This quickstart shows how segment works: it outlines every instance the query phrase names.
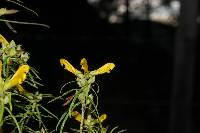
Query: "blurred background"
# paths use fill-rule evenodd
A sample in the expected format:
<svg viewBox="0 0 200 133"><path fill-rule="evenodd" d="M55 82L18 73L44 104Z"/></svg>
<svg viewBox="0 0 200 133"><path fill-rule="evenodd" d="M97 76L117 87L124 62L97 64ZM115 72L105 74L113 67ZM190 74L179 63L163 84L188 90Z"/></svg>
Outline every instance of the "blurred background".
<svg viewBox="0 0 200 133"><path fill-rule="evenodd" d="M99 108L101 113L107 113L108 115L106 122L110 127L118 126L122 129L127 129L129 133L196 133L200 131L200 117L199 64L198 30L199 21L198 0L191 0L191 2L175 0L75 0L67 1L29 0L24 2L24 5L29 7L38 13L39 17L28 11L14 4L9 4L9 8L14 8L21 11L15 15L7 16L4 19L43 23L49 25L49 29L44 27L36 26L11 24L18 33L13 33L3 21L0 28L1 33L10 40L15 39L17 44L22 44L25 50L30 53L30 64L37 69L40 73L44 87L42 87L41 92L59 95L59 90L64 83L75 79L74 75L66 71L60 66L59 59L64 58L73 64L78 70L80 67L79 62L84 56L88 61L90 70L96 69L108 62L116 63L116 67L111 73L98 76L97 81L100 87ZM52 109L62 112L62 105L55 105Z"/></svg>

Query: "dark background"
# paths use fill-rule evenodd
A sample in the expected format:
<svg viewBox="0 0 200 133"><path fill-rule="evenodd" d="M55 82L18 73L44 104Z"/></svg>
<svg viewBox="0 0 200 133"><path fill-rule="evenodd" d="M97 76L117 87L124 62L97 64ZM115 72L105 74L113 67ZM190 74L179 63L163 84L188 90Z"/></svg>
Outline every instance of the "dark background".
<svg viewBox="0 0 200 133"><path fill-rule="evenodd" d="M66 71L60 66L59 59L64 58L71 62L78 70L80 67L79 62L84 56L88 61L90 70L96 69L108 62L112 62L116 64L116 68L111 73L98 76L97 81L100 87L100 103L99 108L102 113L108 113L108 118L105 123L113 127L118 125L122 129L128 129L128 133L163 133L168 132L170 112L170 96L172 85L174 70L174 52L176 32L177 28L175 27L149 21L135 20L133 21L127 20L120 24L110 24L104 19L100 18L98 12L84 0L60 1L62 0L52 1L45 0L41 1L32 0L24 3L39 13L39 18L29 12L25 11L20 12L14 16L6 18L24 21L30 21L48 24L50 29L38 26L20 25L12 24L19 34L13 34L2 22L1 32L10 40L15 39L17 44L22 44L26 51L30 53L31 57L29 63L39 71L44 85L40 92L48 93L52 93L59 96L59 89L64 83L75 79L74 75ZM192 121L196 132L198 129L200 116L199 109L198 59L198 47L196 47L195 70L195 79L193 101L194 105ZM54 105L51 110L61 113L63 110L61 105Z"/></svg>

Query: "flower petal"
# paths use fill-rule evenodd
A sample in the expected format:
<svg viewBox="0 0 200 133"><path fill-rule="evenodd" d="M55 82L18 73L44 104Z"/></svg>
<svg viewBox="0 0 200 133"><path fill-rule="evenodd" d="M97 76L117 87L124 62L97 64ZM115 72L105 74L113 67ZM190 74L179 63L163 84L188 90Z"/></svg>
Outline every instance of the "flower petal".
<svg viewBox="0 0 200 133"><path fill-rule="evenodd" d="M101 116L94 120L93 124L100 123L98 122L102 123L107 117L107 115L106 114L102 114Z"/></svg>
<svg viewBox="0 0 200 133"><path fill-rule="evenodd" d="M80 63L80 64L82 67L80 68L84 70L84 73L87 73L88 71L88 67L87 60L84 58L83 58Z"/></svg>
<svg viewBox="0 0 200 133"><path fill-rule="evenodd" d="M102 123L107 117L107 115L106 114L103 114L99 117L99 121Z"/></svg>
<svg viewBox="0 0 200 133"><path fill-rule="evenodd" d="M71 113L72 115L75 119L76 120L79 122L81 122L81 115L78 111L74 111Z"/></svg>
<svg viewBox="0 0 200 133"><path fill-rule="evenodd" d="M0 43L2 43L4 45L8 45L9 43L0 33Z"/></svg>
<svg viewBox="0 0 200 133"><path fill-rule="evenodd" d="M29 71L30 67L27 65L23 65L21 66L20 66L11 79L6 83L5 82L4 89L5 90L6 90L17 85L23 84L21 83L26 79L26 75Z"/></svg>
<svg viewBox="0 0 200 133"><path fill-rule="evenodd" d="M115 66L115 64L113 63L108 63L104 65L98 69L90 72L90 74L95 75L103 74L106 73L110 73L110 72Z"/></svg>
<svg viewBox="0 0 200 133"><path fill-rule="evenodd" d="M72 73L76 75L78 71L78 70L73 67L68 61L64 59L60 59L60 62L63 67L64 65L64 69L65 69Z"/></svg>
<svg viewBox="0 0 200 133"><path fill-rule="evenodd" d="M25 91L21 85L16 85L17 88L20 94L23 94Z"/></svg>

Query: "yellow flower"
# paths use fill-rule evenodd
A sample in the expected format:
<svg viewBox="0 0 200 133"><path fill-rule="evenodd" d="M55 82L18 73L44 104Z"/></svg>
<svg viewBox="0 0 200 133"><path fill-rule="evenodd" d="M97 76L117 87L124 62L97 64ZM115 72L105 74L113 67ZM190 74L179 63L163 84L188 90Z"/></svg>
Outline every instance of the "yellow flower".
<svg viewBox="0 0 200 133"><path fill-rule="evenodd" d="M107 115L105 114L103 114L98 118L101 123L107 118Z"/></svg>
<svg viewBox="0 0 200 133"><path fill-rule="evenodd" d="M0 43L2 43L4 45L8 45L9 43L0 33Z"/></svg>
<svg viewBox="0 0 200 133"><path fill-rule="evenodd" d="M94 118L92 122L91 120L92 124L93 125L97 123L100 122L102 123L107 117L107 115L106 114L102 114L99 118L95 119ZM79 112L75 111L74 112L73 110L72 115L75 119L76 121L81 122L81 114ZM84 124L87 120L88 119L84 119Z"/></svg>
<svg viewBox="0 0 200 133"><path fill-rule="evenodd" d="M81 114L79 112L75 111L73 111L71 115L76 119L74 120L78 120L76 121L81 122Z"/></svg>
<svg viewBox="0 0 200 133"><path fill-rule="evenodd" d="M106 73L110 73L110 72L115 66L115 64L113 63L107 63L98 69L90 72L90 74L95 75L103 74Z"/></svg>
<svg viewBox="0 0 200 133"><path fill-rule="evenodd" d="M107 63L98 69L90 72L90 74L95 76L96 75L107 73L111 73L110 72L115 66L115 64L113 63ZM63 67L63 64L65 68L63 69L65 69L76 75L79 73L81 73L81 72L74 68L68 61L64 59L60 59L60 62ZM84 73L88 73L89 71L88 72L88 67L87 60L84 58L83 58L80 63L81 67L82 65L81 69L83 69Z"/></svg>
<svg viewBox="0 0 200 133"><path fill-rule="evenodd" d="M88 67L87 60L84 58L83 58L80 63L81 67L82 65L81 69L83 69L85 73L88 73Z"/></svg>
<svg viewBox="0 0 200 133"><path fill-rule="evenodd" d="M72 66L68 61L64 59L60 59L60 62L63 67L64 65L64 69L65 69L72 73L76 75L79 71Z"/></svg>
<svg viewBox="0 0 200 133"><path fill-rule="evenodd" d="M16 86L20 93L23 93L24 91L23 87L19 84L23 84L22 83L26 78L26 74L27 74L29 70L29 66L28 65L24 65L20 66L16 72L11 79L6 79L4 83L4 80L3 80L1 75L2 71L2 62L0 59L0 91L5 91L11 88L12 87Z"/></svg>
<svg viewBox="0 0 200 133"><path fill-rule="evenodd" d="M5 81L4 88L4 90L7 90L15 86L18 86L19 89L22 89L18 91L21 91L23 88L20 86L19 85L23 83L23 82L26 78L26 75L29 71L30 67L27 65L22 65L22 67L21 65L12 77L11 79Z"/></svg>

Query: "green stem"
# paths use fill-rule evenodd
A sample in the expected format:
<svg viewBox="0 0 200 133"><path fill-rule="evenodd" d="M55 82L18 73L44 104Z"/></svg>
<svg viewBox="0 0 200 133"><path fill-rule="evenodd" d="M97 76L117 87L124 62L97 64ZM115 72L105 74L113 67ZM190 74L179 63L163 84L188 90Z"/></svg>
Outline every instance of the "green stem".
<svg viewBox="0 0 200 133"><path fill-rule="evenodd" d="M4 110L4 106L3 99L0 99L0 127L2 127L3 123L3 118ZM1 133L1 132L0 131L0 133Z"/></svg>
<svg viewBox="0 0 200 133"><path fill-rule="evenodd" d="M6 72L6 80L8 78L9 74L9 69L10 71L9 64L9 58L7 58L6 62L7 60L6 65L7 63Z"/></svg>
<svg viewBox="0 0 200 133"><path fill-rule="evenodd" d="M83 102L81 110L81 118L80 129L80 133L83 133L83 128L84 120L85 108L85 104Z"/></svg>
<svg viewBox="0 0 200 133"><path fill-rule="evenodd" d="M17 127L18 131L18 133L22 133L21 129L15 117L10 110L6 107L5 108L8 113L9 113Z"/></svg>
<svg viewBox="0 0 200 133"><path fill-rule="evenodd" d="M51 27L45 24L36 23L28 22L12 21L13 20L0 19L0 21L5 22L13 23L17 24L30 25L42 26L43 27L49 28Z"/></svg>

